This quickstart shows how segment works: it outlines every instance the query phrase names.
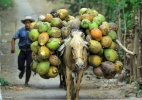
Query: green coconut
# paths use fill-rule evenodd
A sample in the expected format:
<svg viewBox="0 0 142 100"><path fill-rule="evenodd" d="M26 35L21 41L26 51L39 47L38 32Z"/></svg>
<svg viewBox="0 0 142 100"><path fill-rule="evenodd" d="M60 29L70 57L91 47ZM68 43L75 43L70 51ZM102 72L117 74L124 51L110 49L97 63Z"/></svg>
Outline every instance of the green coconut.
<svg viewBox="0 0 142 100"><path fill-rule="evenodd" d="M56 39L49 39L49 40L46 44L47 47L52 51L56 50L60 45L60 42Z"/></svg>
<svg viewBox="0 0 142 100"><path fill-rule="evenodd" d="M110 45L109 49L114 49L115 51L116 47L116 43L112 41L111 45Z"/></svg>
<svg viewBox="0 0 142 100"><path fill-rule="evenodd" d="M111 31L107 34L112 38L110 39L115 40L117 36L116 32L112 30L109 30Z"/></svg>
<svg viewBox="0 0 142 100"><path fill-rule="evenodd" d="M45 62L41 62L37 65L36 72L40 75L46 75L44 74L48 73L50 66L50 62L48 61L43 61Z"/></svg>
<svg viewBox="0 0 142 100"><path fill-rule="evenodd" d="M90 21L87 19L83 19L81 22L81 27L84 28L88 28L89 26Z"/></svg>
<svg viewBox="0 0 142 100"><path fill-rule="evenodd" d="M117 52L115 50L111 49L105 49L104 51L104 55L107 60L113 62L115 62L117 60L118 56Z"/></svg>
<svg viewBox="0 0 142 100"><path fill-rule="evenodd" d="M89 23L89 30L92 30L94 28L98 28L98 24L96 22L93 22Z"/></svg>
<svg viewBox="0 0 142 100"><path fill-rule="evenodd" d="M61 30L59 28L55 27L51 27L47 32L51 38L57 38L61 37Z"/></svg>
<svg viewBox="0 0 142 100"><path fill-rule="evenodd" d="M51 26L50 23L46 22L40 22L38 26L38 30L40 33L45 32L49 29L50 29Z"/></svg>
<svg viewBox="0 0 142 100"><path fill-rule="evenodd" d="M40 47L38 43L38 41L33 42L30 46L31 50L35 53L37 54Z"/></svg>
<svg viewBox="0 0 142 100"><path fill-rule="evenodd" d="M36 70L38 63L37 61L33 61L31 65L31 70L34 72L36 72Z"/></svg>
<svg viewBox="0 0 142 100"><path fill-rule="evenodd" d="M84 14L87 10L87 8L81 8L79 11L80 16L81 15Z"/></svg>
<svg viewBox="0 0 142 100"><path fill-rule="evenodd" d="M51 21L51 25L52 27L56 27L61 28L63 26L62 21L60 18L52 18Z"/></svg>
<svg viewBox="0 0 142 100"><path fill-rule="evenodd" d="M99 25L103 22L101 21L99 16L97 16L93 18L93 22L97 23L97 25Z"/></svg>
<svg viewBox="0 0 142 100"><path fill-rule="evenodd" d="M38 40L38 37L40 33L39 33L37 29L31 29L31 31L29 33L29 37L32 42L33 40L33 42Z"/></svg>

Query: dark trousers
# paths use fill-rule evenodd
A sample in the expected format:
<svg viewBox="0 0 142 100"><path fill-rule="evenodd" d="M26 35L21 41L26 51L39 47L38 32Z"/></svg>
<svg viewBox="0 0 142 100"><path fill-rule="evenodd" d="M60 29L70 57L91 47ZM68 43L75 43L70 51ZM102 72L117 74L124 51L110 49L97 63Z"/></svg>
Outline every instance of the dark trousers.
<svg viewBox="0 0 142 100"><path fill-rule="evenodd" d="M30 78L31 74L31 64L33 60L32 59L31 55L32 51L30 50L25 50L27 51L20 50L20 52L18 56L18 68L20 71L24 71L26 67L26 82L28 82Z"/></svg>

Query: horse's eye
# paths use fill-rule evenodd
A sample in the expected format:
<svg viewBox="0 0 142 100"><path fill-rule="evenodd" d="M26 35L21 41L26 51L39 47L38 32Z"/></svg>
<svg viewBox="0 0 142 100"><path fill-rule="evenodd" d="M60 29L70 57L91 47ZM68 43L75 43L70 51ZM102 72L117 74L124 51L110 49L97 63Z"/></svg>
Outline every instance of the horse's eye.
<svg viewBox="0 0 142 100"><path fill-rule="evenodd" d="M73 46L71 49L74 50Z"/></svg>

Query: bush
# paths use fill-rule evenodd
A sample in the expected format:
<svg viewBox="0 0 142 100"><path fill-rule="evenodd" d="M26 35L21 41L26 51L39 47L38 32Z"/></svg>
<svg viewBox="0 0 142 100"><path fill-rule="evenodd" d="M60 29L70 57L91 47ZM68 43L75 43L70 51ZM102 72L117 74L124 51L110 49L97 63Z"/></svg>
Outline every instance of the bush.
<svg viewBox="0 0 142 100"><path fill-rule="evenodd" d="M9 7L12 7L13 5L13 4L12 0L0 0L0 9L5 9Z"/></svg>

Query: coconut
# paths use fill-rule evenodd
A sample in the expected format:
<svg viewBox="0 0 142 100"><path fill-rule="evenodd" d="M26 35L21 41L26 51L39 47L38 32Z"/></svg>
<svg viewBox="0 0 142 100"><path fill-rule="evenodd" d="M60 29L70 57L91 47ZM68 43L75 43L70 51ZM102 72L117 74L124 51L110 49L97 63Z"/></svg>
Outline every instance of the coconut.
<svg viewBox="0 0 142 100"><path fill-rule="evenodd" d="M68 14L68 11L65 9L60 9L56 12L59 14L60 19L64 20Z"/></svg>
<svg viewBox="0 0 142 100"><path fill-rule="evenodd" d="M63 27L62 26L61 31L62 38L65 38L69 36L70 32L70 27Z"/></svg>
<svg viewBox="0 0 142 100"><path fill-rule="evenodd" d="M99 16L102 23L103 22L106 20L104 16L102 14L98 14L98 18Z"/></svg>
<svg viewBox="0 0 142 100"><path fill-rule="evenodd" d="M81 22L81 27L84 28L88 28L89 26L90 21L87 19L83 19Z"/></svg>
<svg viewBox="0 0 142 100"><path fill-rule="evenodd" d="M36 72L36 67L37 69L38 62L34 61L33 61L31 65L31 70L34 72Z"/></svg>
<svg viewBox="0 0 142 100"><path fill-rule="evenodd" d="M97 16L93 18L93 22L94 22L98 25L100 25L102 22L99 16Z"/></svg>
<svg viewBox="0 0 142 100"><path fill-rule="evenodd" d="M51 22L51 26L54 27L62 28L61 27L63 26L62 21L60 18L52 18Z"/></svg>
<svg viewBox="0 0 142 100"><path fill-rule="evenodd" d="M115 69L116 73L121 73L121 71L122 71L124 67L121 61L116 61L115 63L115 67L116 71Z"/></svg>
<svg viewBox="0 0 142 100"><path fill-rule="evenodd" d="M94 28L98 28L98 24L94 22L90 22L92 23L89 23L89 30L92 30Z"/></svg>
<svg viewBox="0 0 142 100"><path fill-rule="evenodd" d="M50 77L46 74L44 75L38 75L42 78L45 79L49 79Z"/></svg>
<svg viewBox="0 0 142 100"><path fill-rule="evenodd" d="M108 36L110 36L112 40L115 40L117 36L116 32L112 30L110 30L110 33L109 31Z"/></svg>
<svg viewBox="0 0 142 100"><path fill-rule="evenodd" d="M58 66L61 62L59 58L57 58L59 57L55 55L51 55L49 58L49 61L52 66Z"/></svg>
<svg viewBox="0 0 142 100"><path fill-rule="evenodd" d="M31 50L35 53L37 54L40 47L38 43L38 41L33 42L30 46Z"/></svg>
<svg viewBox="0 0 142 100"><path fill-rule="evenodd" d="M30 29L34 29L36 24L36 22L32 22L30 25Z"/></svg>
<svg viewBox="0 0 142 100"><path fill-rule="evenodd" d="M38 21L45 21L45 16L44 15L40 15L38 18Z"/></svg>
<svg viewBox="0 0 142 100"><path fill-rule="evenodd" d="M75 17L70 15L68 15L65 19L67 22L72 20L76 18Z"/></svg>
<svg viewBox="0 0 142 100"><path fill-rule="evenodd" d="M91 53L95 54L99 53L102 49L102 45L100 44L101 43L95 40L90 40L89 43L89 49Z"/></svg>
<svg viewBox="0 0 142 100"><path fill-rule="evenodd" d="M88 60L89 64L90 65L94 67L98 67L101 63L101 57L97 55L90 55Z"/></svg>
<svg viewBox="0 0 142 100"><path fill-rule="evenodd" d="M79 11L80 16L81 15L84 14L87 10L87 8L81 8Z"/></svg>
<svg viewBox="0 0 142 100"><path fill-rule="evenodd" d="M53 17L52 14L46 14L45 18L45 22L49 22L50 23Z"/></svg>
<svg viewBox="0 0 142 100"><path fill-rule="evenodd" d="M60 42L56 39L52 39L54 38L50 39L49 40L46 44L47 47L52 51L56 50L60 45Z"/></svg>
<svg viewBox="0 0 142 100"><path fill-rule="evenodd" d="M50 66L50 62L48 61L43 61L45 62L41 62L37 65L36 72L40 75L46 75L44 74L48 73Z"/></svg>
<svg viewBox="0 0 142 100"><path fill-rule="evenodd" d="M33 42L38 40L38 37L40 33L39 33L37 29L31 29L31 31L29 33L29 37L32 42L33 40Z"/></svg>
<svg viewBox="0 0 142 100"><path fill-rule="evenodd" d="M104 55L107 60L113 62L115 62L118 57L118 55L116 51L112 49L105 49L104 51Z"/></svg>
<svg viewBox="0 0 142 100"><path fill-rule="evenodd" d="M43 32L39 35L38 39L38 43L41 45L45 45L49 39L49 36L47 32Z"/></svg>
<svg viewBox="0 0 142 100"><path fill-rule="evenodd" d="M110 36L103 36L101 40L101 45L105 48L106 48L110 47L112 43L112 38L111 40Z"/></svg>
<svg viewBox="0 0 142 100"><path fill-rule="evenodd" d="M51 27L50 23L46 22L40 22L38 26L38 30L40 33L45 32L49 29L51 28Z"/></svg>
<svg viewBox="0 0 142 100"><path fill-rule="evenodd" d="M81 15L80 18L81 20L86 19L87 19L91 22L93 19L95 15L93 14L86 14L88 13Z"/></svg>
<svg viewBox="0 0 142 100"><path fill-rule="evenodd" d="M69 25L71 29L80 29L81 20L80 22L80 20L76 18L77 19L74 19L70 21L69 20Z"/></svg>
<svg viewBox="0 0 142 100"><path fill-rule="evenodd" d="M59 28L55 27L51 27L51 29L47 31L47 32L51 38L60 38L61 36L61 30Z"/></svg>
<svg viewBox="0 0 142 100"><path fill-rule="evenodd" d="M99 28L101 31L103 35L108 35L109 31L110 31L109 26L108 26L105 24L101 24L99 27Z"/></svg>
<svg viewBox="0 0 142 100"><path fill-rule="evenodd" d="M38 54L40 57L40 58L45 59L49 58L50 54L50 50L45 46L41 46L39 49Z"/></svg>
<svg viewBox="0 0 142 100"><path fill-rule="evenodd" d="M112 41L111 45L110 45L109 49L114 49L115 51L116 47L116 43Z"/></svg>
<svg viewBox="0 0 142 100"><path fill-rule="evenodd" d="M106 74L110 74L115 73L115 67L114 63L113 63L109 61L104 61L106 62L102 62L101 65L102 71Z"/></svg>
<svg viewBox="0 0 142 100"><path fill-rule="evenodd" d="M33 51L31 55L33 60L37 61L37 56Z"/></svg>
<svg viewBox="0 0 142 100"><path fill-rule="evenodd" d="M100 77L104 75L103 71L102 71L101 67L96 67L98 68L93 68L93 72L95 75Z"/></svg>
<svg viewBox="0 0 142 100"><path fill-rule="evenodd" d="M118 28L118 25L116 23L112 22L109 23L110 29L111 30L112 30L116 32L117 32Z"/></svg>
<svg viewBox="0 0 142 100"><path fill-rule="evenodd" d="M58 71L57 67L53 66L50 66L48 73L48 75L50 78L54 78L58 75Z"/></svg>

